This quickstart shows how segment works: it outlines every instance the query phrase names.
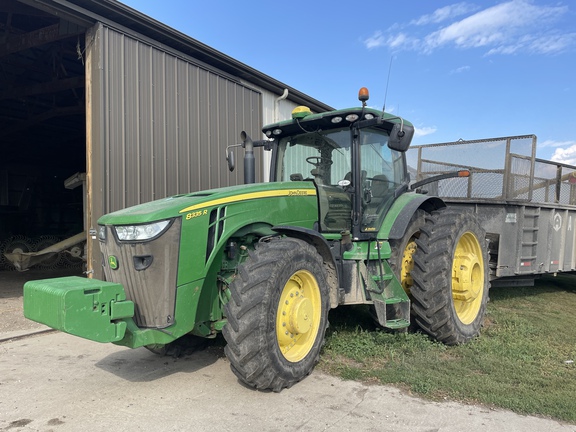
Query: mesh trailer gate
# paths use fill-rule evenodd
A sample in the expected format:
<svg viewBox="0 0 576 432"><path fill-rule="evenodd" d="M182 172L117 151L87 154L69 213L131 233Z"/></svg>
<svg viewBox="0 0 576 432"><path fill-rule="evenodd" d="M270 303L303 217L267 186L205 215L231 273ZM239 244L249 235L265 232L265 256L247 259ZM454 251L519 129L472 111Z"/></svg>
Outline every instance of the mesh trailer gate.
<svg viewBox="0 0 576 432"><path fill-rule="evenodd" d="M536 276L547 273L576 271L576 167L536 158L536 135L508 137L413 146L406 155L412 179L418 181L443 173L466 169L471 171L469 178L450 178L427 184L422 188L430 194L440 197L452 206L458 206L475 213L486 232L490 255L490 274L493 284L524 284Z"/></svg>

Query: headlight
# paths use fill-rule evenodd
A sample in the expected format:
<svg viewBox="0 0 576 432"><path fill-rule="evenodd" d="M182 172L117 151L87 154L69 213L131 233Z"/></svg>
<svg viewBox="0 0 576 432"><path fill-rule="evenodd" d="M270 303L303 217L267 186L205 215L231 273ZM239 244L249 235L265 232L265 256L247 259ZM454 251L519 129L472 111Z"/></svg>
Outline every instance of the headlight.
<svg viewBox="0 0 576 432"><path fill-rule="evenodd" d="M124 241L138 241L149 240L160 235L167 227L171 221L165 220L163 221L155 222L150 224L138 225L132 225L116 226L114 227L119 240Z"/></svg>
<svg viewBox="0 0 576 432"><path fill-rule="evenodd" d="M98 228L98 239L103 242L107 241L106 240L106 226L102 225L99 225Z"/></svg>

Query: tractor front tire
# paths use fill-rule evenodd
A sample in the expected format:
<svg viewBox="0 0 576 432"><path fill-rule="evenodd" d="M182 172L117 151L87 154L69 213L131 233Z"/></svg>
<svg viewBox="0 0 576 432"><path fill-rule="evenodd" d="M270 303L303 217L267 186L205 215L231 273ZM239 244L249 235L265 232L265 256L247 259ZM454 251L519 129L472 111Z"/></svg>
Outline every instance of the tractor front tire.
<svg viewBox="0 0 576 432"><path fill-rule="evenodd" d="M229 286L231 297L224 309L228 321L222 332L227 342L225 351L235 375L247 385L261 390L270 389L277 392L298 382L310 374L318 361L328 323L329 289L322 259L314 247L302 240L291 238L274 238L269 241L258 243L254 251L250 251L248 259L238 268L238 274Z"/></svg>
<svg viewBox="0 0 576 432"><path fill-rule="evenodd" d="M416 241L416 250L413 255L414 267L411 272L413 282L410 289L411 295L413 316L419 327L436 339L448 345L455 345L465 343L479 334L483 321L489 292L489 260L484 231L479 224L474 214L445 208L441 208L426 216L426 224L420 228L420 234Z"/></svg>

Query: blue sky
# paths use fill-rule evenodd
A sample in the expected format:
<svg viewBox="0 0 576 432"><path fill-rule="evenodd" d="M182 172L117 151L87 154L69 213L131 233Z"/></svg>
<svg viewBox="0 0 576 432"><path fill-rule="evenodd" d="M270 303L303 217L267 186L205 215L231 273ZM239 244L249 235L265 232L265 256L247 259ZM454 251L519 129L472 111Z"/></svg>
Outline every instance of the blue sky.
<svg viewBox="0 0 576 432"><path fill-rule="evenodd" d="M335 108L358 106L357 90L365 85L372 94L368 105L381 109L386 95L386 111L403 116L416 126L415 144L421 144L531 134L538 135L538 157L576 165L576 4L571 0L483 0L471 2L430 1L372 2L319 1L315 2L232 1L226 0L199 3L186 0L123 0L125 4L163 23Z"/></svg>

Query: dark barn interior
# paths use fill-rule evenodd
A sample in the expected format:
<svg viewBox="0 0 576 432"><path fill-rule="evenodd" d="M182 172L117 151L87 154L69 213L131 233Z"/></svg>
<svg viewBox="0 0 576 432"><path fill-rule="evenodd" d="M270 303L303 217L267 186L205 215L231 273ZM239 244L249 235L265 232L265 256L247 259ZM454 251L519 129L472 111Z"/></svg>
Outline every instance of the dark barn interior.
<svg viewBox="0 0 576 432"><path fill-rule="evenodd" d="M4 253L19 250L25 252L36 251L83 231L83 190L81 182L65 186L65 180L77 173L83 174L86 169L86 139L84 43L86 29L51 13L25 5L14 0L0 2L0 270L12 270L14 266L5 258ZM52 267L66 265L66 260L52 258L41 265Z"/></svg>

